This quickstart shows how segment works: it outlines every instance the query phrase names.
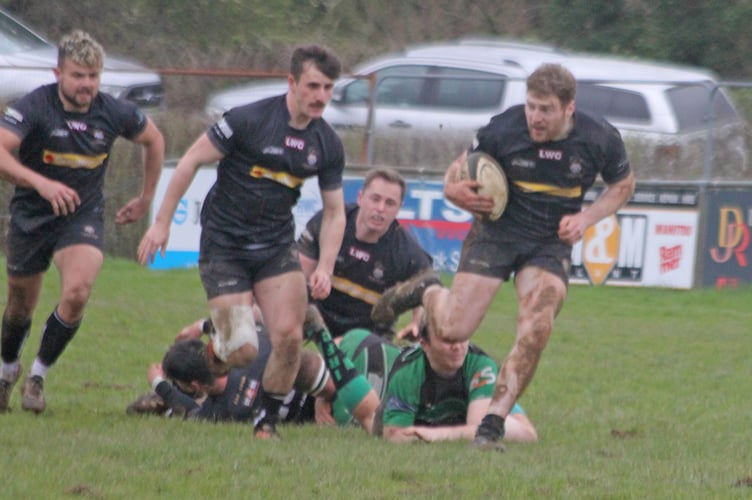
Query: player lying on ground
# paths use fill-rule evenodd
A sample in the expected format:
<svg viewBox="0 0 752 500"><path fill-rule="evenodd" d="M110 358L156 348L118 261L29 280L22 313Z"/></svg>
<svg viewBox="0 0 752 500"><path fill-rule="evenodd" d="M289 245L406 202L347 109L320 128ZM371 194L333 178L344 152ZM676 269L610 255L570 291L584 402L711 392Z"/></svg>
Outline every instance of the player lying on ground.
<svg viewBox="0 0 752 500"><path fill-rule="evenodd" d="M334 342L316 308L309 305L304 332L307 338L314 341L322 354L338 392L331 406L318 397L316 417L319 423L333 423L346 424L352 420L347 408L358 408L357 419L367 431L394 442L472 439L479 423L487 411L498 371L496 363L480 349L467 341L457 342L441 340L424 324L420 330L419 344L401 349L364 330L352 330L342 338L339 346ZM511 441L533 442L537 440L537 431L520 406L516 404L508 419L505 439Z"/></svg>

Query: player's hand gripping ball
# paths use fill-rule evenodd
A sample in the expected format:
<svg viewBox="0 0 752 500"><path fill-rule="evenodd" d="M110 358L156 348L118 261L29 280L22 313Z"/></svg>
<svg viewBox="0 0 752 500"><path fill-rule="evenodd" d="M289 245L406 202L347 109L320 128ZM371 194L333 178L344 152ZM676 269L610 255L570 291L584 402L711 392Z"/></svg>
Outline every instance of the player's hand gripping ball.
<svg viewBox="0 0 752 500"><path fill-rule="evenodd" d="M478 190L478 194L492 197L493 201L493 210L486 216L489 220L494 221L498 219L503 213L506 207L508 199L508 185L505 173L497 161L489 155L483 152L478 151L467 155L466 162L462 165L461 174L462 179L471 179L480 183Z"/></svg>

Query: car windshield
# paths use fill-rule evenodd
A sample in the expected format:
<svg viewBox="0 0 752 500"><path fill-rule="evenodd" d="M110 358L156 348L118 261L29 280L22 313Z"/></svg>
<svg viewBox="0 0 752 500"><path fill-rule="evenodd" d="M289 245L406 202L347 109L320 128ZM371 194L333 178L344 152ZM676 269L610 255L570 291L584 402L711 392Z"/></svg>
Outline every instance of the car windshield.
<svg viewBox="0 0 752 500"><path fill-rule="evenodd" d="M699 129L707 127L712 113L715 120L722 121L733 121L739 118L737 113L725 94L718 88L714 89L712 83L701 83L675 86L667 92L670 101L676 113L680 130L688 130ZM711 94L713 98L713 108L711 112L710 105Z"/></svg>
<svg viewBox="0 0 752 500"><path fill-rule="evenodd" d="M5 54L12 54L18 52L50 47L47 42L28 30L24 27L5 15L4 13L0 12L0 53Z"/></svg>

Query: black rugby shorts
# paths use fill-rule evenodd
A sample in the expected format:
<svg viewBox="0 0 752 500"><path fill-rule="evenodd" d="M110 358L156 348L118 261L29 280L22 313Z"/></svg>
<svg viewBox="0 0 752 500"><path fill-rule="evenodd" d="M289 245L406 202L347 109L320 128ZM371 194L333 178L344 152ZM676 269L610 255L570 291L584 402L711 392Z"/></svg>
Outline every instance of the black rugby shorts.
<svg viewBox="0 0 752 500"><path fill-rule="evenodd" d="M200 277L208 299L223 295L246 292L252 289L254 284L268 278L295 271L302 272L295 243L289 245L277 246L256 250L248 257L217 256L217 252L202 252L199 261L199 267Z"/></svg>
<svg viewBox="0 0 752 500"><path fill-rule="evenodd" d="M44 272L49 269L52 258L56 252L66 247L79 244L87 244L102 250L104 243L104 223L102 211L76 211L68 216L60 216L48 223L27 231L14 221L14 217L11 218L7 241L7 260L6 265L8 274L15 276L29 276Z"/></svg>
<svg viewBox="0 0 752 500"><path fill-rule="evenodd" d="M457 272L463 272L500 279L507 281L513 273L527 266L534 266L545 270L557 276L567 285L571 260L572 247L563 241L556 239L542 241L535 241L509 235L492 234L484 229L484 225L475 223L464 242Z"/></svg>

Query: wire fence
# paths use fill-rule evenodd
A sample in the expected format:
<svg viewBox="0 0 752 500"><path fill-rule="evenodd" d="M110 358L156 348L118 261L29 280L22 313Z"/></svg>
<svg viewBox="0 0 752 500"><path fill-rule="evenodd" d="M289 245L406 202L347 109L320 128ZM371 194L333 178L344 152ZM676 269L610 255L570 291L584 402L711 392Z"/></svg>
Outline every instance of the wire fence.
<svg viewBox="0 0 752 500"><path fill-rule="evenodd" d="M703 101L686 103L687 107L702 108L702 125L679 133L651 132L649 122L637 123L634 128L621 127L632 166L639 181L690 182L706 185L719 182L752 182L752 132L748 120L752 115L752 82L720 82L712 87ZM353 75L368 82L368 98L359 104L358 117L349 127L337 129L346 148L348 172L358 175L374 164L393 166L411 179L440 179L446 167L457 154L468 147L473 135L465 131L458 133L419 133L408 130L386 131L377 126L379 115L386 112L379 102L373 75ZM270 72L185 70L167 68L157 71L162 75L168 104L166 108L155 112L152 116L165 136L168 158L178 157L206 128L216 117L207 115L206 105L212 95L223 88L265 83L282 78L283 74ZM146 220L127 226L116 226L113 222L116 210L139 193L142 179L140 148L126 141L119 141L113 151L105 185L107 201L107 229L105 250L111 255L134 258L138 241L146 228ZM5 236L9 218L8 205L12 192L12 185L0 182L0 242L5 248ZM730 96L737 119L730 120L727 115L720 117L714 101L719 93ZM175 97L186 81L196 80L211 81L194 87L205 89L186 101L185 96ZM413 112L428 113L432 110L418 108ZM665 82L641 82L646 86ZM403 107L409 111L409 103Z"/></svg>

